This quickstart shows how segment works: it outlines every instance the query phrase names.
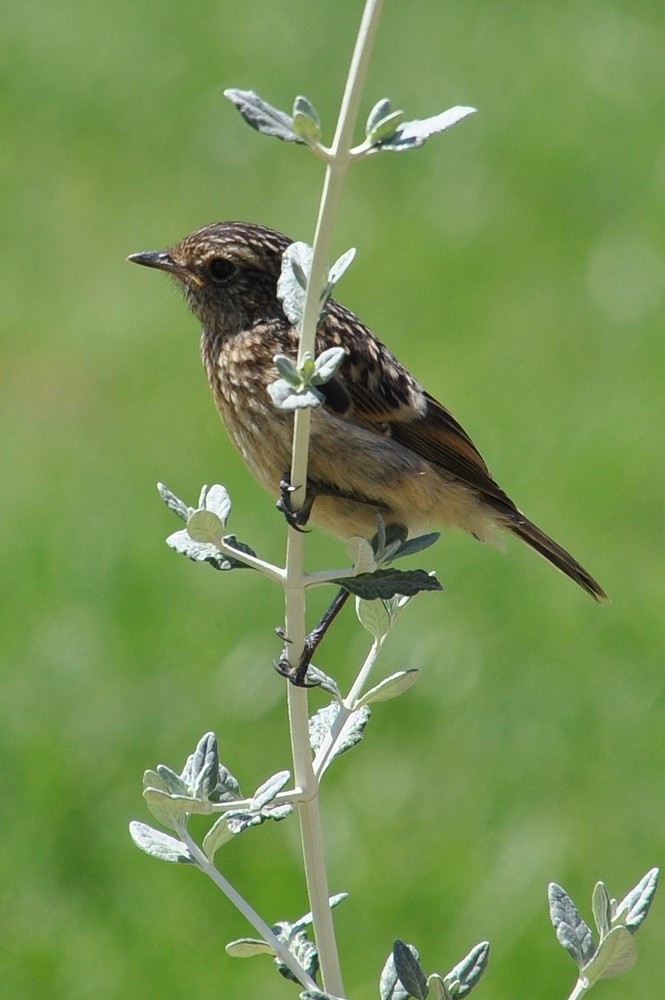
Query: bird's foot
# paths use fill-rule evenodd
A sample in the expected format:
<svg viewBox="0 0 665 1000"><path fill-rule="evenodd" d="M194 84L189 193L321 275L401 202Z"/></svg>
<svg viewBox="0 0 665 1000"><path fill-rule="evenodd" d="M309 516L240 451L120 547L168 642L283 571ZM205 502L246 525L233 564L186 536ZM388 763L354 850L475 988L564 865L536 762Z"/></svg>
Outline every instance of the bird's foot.
<svg viewBox="0 0 665 1000"><path fill-rule="evenodd" d="M305 500L301 507L296 510L293 509L292 500L292 494L298 487L292 486L289 474L285 473L280 483L280 496L276 503L276 507L284 516L290 527L299 532L304 533L304 527L308 522L316 494L306 495Z"/></svg>
<svg viewBox="0 0 665 1000"><path fill-rule="evenodd" d="M304 648L297 666L293 667L289 661L286 645L285 645L279 658L273 665L276 671L297 687L311 687L318 686L319 681L308 682L307 673L313 655L320 639L316 642L311 642L311 634L305 638ZM286 638L285 631L281 626L275 629L278 636L286 643L291 642Z"/></svg>
<svg viewBox="0 0 665 1000"><path fill-rule="evenodd" d="M341 588L316 626L305 638L302 653L298 663L294 668L290 663L285 646L275 666L276 671L288 679L294 686L305 687L316 686L319 682L307 683L307 672L314 654L332 623L345 604L349 596L349 592ZM290 642L281 626L274 631L286 643Z"/></svg>

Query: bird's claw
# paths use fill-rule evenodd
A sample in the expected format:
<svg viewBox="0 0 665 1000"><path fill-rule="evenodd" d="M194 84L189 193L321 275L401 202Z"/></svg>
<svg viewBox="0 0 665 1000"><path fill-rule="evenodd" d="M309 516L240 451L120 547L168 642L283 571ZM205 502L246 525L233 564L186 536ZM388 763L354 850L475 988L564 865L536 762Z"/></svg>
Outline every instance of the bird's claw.
<svg viewBox="0 0 665 1000"><path fill-rule="evenodd" d="M321 681L308 682L307 677L308 670L314 650L309 642L306 640L304 649L299 662L295 669L290 663L287 655L286 646L282 651L279 660L273 663L274 667L278 674L284 677L296 687L302 687L306 688L318 686ZM290 640L286 639L283 641L287 642Z"/></svg>
<svg viewBox="0 0 665 1000"><path fill-rule="evenodd" d="M298 488L291 485L290 478L287 472L280 482L280 494L279 498L276 502L276 507L284 516L289 526L300 533L306 533L304 526L308 522L314 500L314 496L306 496L305 501L299 509L293 510L291 494Z"/></svg>
<svg viewBox="0 0 665 1000"><path fill-rule="evenodd" d="M298 663L295 667L289 662L287 647L291 642L282 626L277 627L275 631L285 644L279 659L274 665L277 672L298 687L311 687L320 685L320 680L313 682L307 682L307 674L314 654L330 626L348 599L349 592L341 588L317 625L304 639L303 650Z"/></svg>
<svg viewBox="0 0 665 1000"><path fill-rule="evenodd" d="M291 644L291 640L286 635L284 627L278 626L275 631L285 644L278 660L273 664L276 671L282 676L288 679L294 686L303 687L317 687L320 682L307 682L307 674L313 655L322 637L319 627L315 629L305 637L303 648L298 664L294 667L289 661L287 646Z"/></svg>

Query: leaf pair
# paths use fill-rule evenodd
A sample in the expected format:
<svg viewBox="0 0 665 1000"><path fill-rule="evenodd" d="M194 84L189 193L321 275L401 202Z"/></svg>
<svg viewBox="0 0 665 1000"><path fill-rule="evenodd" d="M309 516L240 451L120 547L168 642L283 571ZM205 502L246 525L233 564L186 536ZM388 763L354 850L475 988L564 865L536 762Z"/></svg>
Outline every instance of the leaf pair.
<svg viewBox="0 0 665 1000"><path fill-rule="evenodd" d="M283 141L300 143L306 145L314 145L318 143L321 134L319 116L312 104L307 98L300 96L296 97L291 115L272 106L253 91L231 88L224 90L224 96L232 102L249 125L260 133L277 138Z"/></svg>

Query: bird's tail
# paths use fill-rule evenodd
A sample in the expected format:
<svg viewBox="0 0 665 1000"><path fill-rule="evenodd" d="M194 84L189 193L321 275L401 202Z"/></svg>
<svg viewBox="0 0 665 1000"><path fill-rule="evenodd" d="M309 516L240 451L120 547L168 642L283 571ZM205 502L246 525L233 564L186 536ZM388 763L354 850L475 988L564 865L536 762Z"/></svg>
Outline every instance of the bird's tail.
<svg viewBox="0 0 665 1000"><path fill-rule="evenodd" d="M596 600L601 602L609 599L603 589L581 564L574 559L567 551L520 513L519 520L509 521L508 528L562 572L573 580Z"/></svg>

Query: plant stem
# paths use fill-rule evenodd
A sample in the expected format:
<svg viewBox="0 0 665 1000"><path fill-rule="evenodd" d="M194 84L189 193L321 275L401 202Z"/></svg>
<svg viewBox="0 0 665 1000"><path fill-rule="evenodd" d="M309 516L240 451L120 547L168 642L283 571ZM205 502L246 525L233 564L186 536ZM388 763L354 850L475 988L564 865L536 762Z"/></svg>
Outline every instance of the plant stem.
<svg viewBox="0 0 665 1000"><path fill-rule="evenodd" d="M582 979L578 979L574 989L570 995L569 1000L580 1000L585 995L591 984L586 980Z"/></svg>
<svg viewBox="0 0 665 1000"><path fill-rule="evenodd" d="M216 543L218 549L225 555L230 558L243 563L247 566L257 571L267 578L282 585L283 585L286 579L286 571L281 568L250 554L237 549L221 540L217 540Z"/></svg>
<svg viewBox="0 0 665 1000"><path fill-rule="evenodd" d="M348 720L353 713L357 701L383 645L384 638L374 641L351 689L344 701L343 705L339 706L339 711L331 728L318 751L313 764L313 769L319 780L333 757L335 746L341 735Z"/></svg>
<svg viewBox="0 0 665 1000"><path fill-rule="evenodd" d="M344 702L353 710L360 696L375 662L378 657L387 636L383 635L379 639L375 639L351 689Z"/></svg>
<svg viewBox="0 0 665 1000"><path fill-rule="evenodd" d="M275 935L272 930L259 915L212 863L208 859L184 827L178 831L181 838L194 858L198 867L213 880L217 886L236 907L266 942L274 951L276 955L293 973L306 989L318 989L317 985L299 964L289 950Z"/></svg>
<svg viewBox="0 0 665 1000"><path fill-rule="evenodd" d="M321 293L327 274L328 252L344 180L350 160L349 156L364 80L384 0L367 0L361 22L347 79L329 161L327 165L313 244L313 255L301 325L298 364L306 352L313 356ZM313 771L309 742L307 689L288 684L288 702L295 784L304 791L304 800L298 809L304 862L309 898L325 991L339 997L345 996L329 900L318 799L318 782ZM285 597L289 663L292 669L297 669L304 647L305 634L305 595L304 536L290 528L287 541ZM296 489L293 494L294 506L303 502L306 488L311 413L309 409L302 409L295 412L292 454L291 482Z"/></svg>

